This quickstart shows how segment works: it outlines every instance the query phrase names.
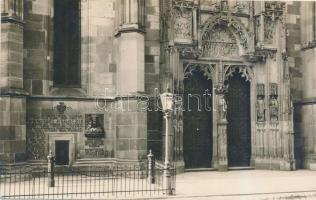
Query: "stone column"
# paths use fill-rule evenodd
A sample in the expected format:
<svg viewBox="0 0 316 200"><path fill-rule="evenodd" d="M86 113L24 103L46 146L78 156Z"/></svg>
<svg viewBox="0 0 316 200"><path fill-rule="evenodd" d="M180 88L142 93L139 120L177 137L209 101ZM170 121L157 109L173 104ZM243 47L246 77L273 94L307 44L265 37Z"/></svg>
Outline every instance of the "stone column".
<svg viewBox="0 0 316 200"><path fill-rule="evenodd" d="M118 48L118 53L117 90L118 97L117 102L117 142L116 157L120 159L136 161L145 158L147 154L147 115L146 110L143 110L140 95L145 89L144 72L144 50L145 46L144 37L144 0L123 0L119 1L115 1L117 12L116 37Z"/></svg>
<svg viewBox="0 0 316 200"><path fill-rule="evenodd" d="M16 163L25 161L26 136L25 103L25 96L26 94L23 89L23 8L23 0L3 0L1 3L1 61L0 74L0 164L7 163Z"/></svg>
<svg viewBox="0 0 316 200"><path fill-rule="evenodd" d="M283 125L282 129L284 139L283 140L283 160L280 167L281 170L295 170L296 168L294 154L294 134L293 113L293 105L291 100L290 89L290 76L288 66L288 60L287 53L283 51L282 55L283 59L283 69L284 67L282 80L283 86L283 95L281 111L282 111L281 116L282 123Z"/></svg>
<svg viewBox="0 0 316 200"><path fill-rule="evenodd" d="M217 118L217 135L218 133L217 142L217 148L218 154L217 152L218 166L218 170L221 171L227 171L228 167L227 150L227 125L228 123L226 118L227 112L227 106L226 101L224 96L225 92L225 87L221 84L216 88L217 98L217 109L218 113Z"/></svg>

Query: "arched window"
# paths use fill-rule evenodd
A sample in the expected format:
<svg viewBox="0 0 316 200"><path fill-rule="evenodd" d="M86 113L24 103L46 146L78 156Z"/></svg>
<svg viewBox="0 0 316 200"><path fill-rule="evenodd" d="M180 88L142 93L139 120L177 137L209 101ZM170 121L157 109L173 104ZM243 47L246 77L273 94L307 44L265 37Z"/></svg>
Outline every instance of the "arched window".
<svg viewBox="0 0 316 200"><path fill-rule="evenodd" d="M80 0L54 0L54 86L61 87L80 87Z"/></svg>

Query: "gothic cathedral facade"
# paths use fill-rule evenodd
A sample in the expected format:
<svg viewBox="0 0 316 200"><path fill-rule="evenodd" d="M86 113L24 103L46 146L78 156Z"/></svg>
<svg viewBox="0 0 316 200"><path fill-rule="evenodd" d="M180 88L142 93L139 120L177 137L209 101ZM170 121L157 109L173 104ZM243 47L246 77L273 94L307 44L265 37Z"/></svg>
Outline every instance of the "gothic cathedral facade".
<svg viewBox="0 0 316 200"><path fill-rule="evenodd" d="M315 48L316 44L316 2L292 1L178 0L2 0L1 6L0 135L0 164L19 165L46 165L49 151L56 157L56 164L76 167L91 166L105 166L130 163L142 165L150 149L158 160L162 160L165 149L169 149L174 164L180 169L211 168L223 171L236 167L263 169L292 170L303 168L316 170L316 100ZM173 93L175 106L171 118L171 124L165 125L158 95L169 90ZM172 143L164 149L165 127L170 129Z"/></svg>

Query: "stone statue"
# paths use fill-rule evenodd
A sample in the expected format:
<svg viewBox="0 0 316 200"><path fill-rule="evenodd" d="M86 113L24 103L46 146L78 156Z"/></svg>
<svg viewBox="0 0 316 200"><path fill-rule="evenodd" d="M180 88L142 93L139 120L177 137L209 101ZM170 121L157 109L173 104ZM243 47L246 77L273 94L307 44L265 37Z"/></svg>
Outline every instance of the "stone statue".
<svg viewBox="0 0 316 200"><path fill-rule="evenodd" d="M262 96L258 96L256 110L257 108L257 121L260 122L264 122L265 120L265 105L264 98Z"/></svg>
<svg viewBox="0 0 316 200"><path fill-rule="evenodd" d="M278 112L279 114L278 109L279 111L278 101L275 96L272 96L270 100L270 120L273 121L278 121Z"/></svg>
<svg viewBox="0 0 316 200"><path fill-rule="evenodd" d="M219 98L220 96L219 101L219 119L223 121L226 121L227 110L227 106L226 101L224 97L224 95L220 95Z"/></svg>

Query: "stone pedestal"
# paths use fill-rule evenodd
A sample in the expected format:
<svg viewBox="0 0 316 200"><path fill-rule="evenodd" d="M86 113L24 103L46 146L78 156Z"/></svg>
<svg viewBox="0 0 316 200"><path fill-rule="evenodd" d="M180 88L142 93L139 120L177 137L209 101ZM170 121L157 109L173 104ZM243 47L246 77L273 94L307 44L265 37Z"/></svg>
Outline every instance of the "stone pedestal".
<svg viewBox="0 0 316 200"><path fill-rule="evenodd" d="M85 157L88 158L104 158L105 156L105 152L104 139L102 138L87 138L85 142Z"/></svg>
<svg viewBox="0 0 316 200"><path fill-rule="evenodd" d="M117 122L116 127L116 158L126 160L134 161L138 161L146 158L147 154L147 112L141 110L141 101L134 98L129 99L121 99L116 102L116 117L117 115L116 122Z"/></svg>

